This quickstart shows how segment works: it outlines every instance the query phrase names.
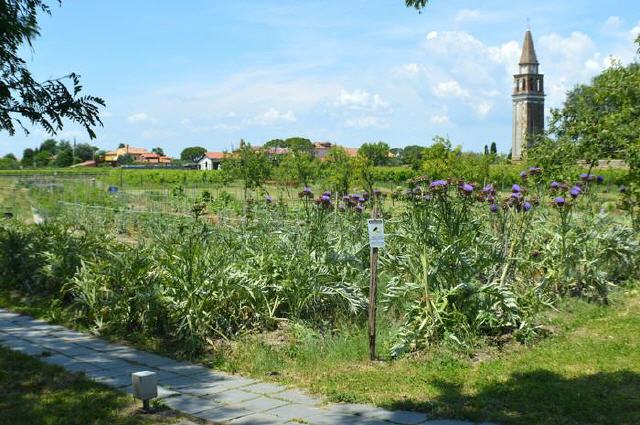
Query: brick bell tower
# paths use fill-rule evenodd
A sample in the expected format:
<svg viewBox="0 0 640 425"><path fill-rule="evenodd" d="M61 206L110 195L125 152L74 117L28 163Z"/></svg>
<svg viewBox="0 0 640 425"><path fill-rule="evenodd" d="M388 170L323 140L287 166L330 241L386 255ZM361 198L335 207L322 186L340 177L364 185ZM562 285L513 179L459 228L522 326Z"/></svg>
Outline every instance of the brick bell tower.
<svg viewBox="0 0 640 425"><path fill-rule="evenodd" d="M519 73L514 75L513 106L512 160L517 161L521 160L525 148L531 146L534 135L544 133L544 75L539 73L539 66L530 30L526 30L522 52L519 64Z"/></svg>

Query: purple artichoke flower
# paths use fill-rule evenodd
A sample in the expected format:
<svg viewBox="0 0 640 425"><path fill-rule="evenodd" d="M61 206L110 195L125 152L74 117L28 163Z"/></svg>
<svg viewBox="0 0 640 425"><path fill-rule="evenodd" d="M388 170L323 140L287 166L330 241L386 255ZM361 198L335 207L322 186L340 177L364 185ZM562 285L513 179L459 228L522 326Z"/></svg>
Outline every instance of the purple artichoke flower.
<svg viewBox="0 0 640 425"><path fill-rule="evenodd" d="M570 196L575 199L576 198L581 194L582 190L577 186L576 186L572 188L570 192Z"/></svg>
<svg viewBox="0 0 640 425"><path fill-rule="evenodd" d="M356 200L360 198L360 195L358 194L351 194L350 196L351 198Z"/></svg>
<svg viewBox="0 0 640 425"><path fill-rule="evenodd" d="M523 190L521 188L518 184L514 184L512 187L512 192L515 193L519 193Z"/></svg>
<svg viewBox="0 0 640 425"><path fill-rule="evenodd" d="M345 196L342 197L342 200L346 202L348 202L350 200L350 196L345 195Z"/></svg>
<svg viewBox="0 0 640 425"><path fill-rule="evenodd" d="M495 193L495 190L493 184L489 184L485 185L482 191L486 194L491 194Z"/></svg>
<svg viewBox="0 0 640 425"><path fill-rule="evenodd" d="M529 169L529 173L533 175L539 174L543 171L542 170L541 168L536 166L537 167L530 167Z"/></svg>
<svg viewBox="0 0 640 425"><path fill-rule="evenodd" d="M326 196L331 197L331 192L329 191L325 191L323 194L323 196Z"/></svg>
<svg viewBox="0 0 640 425"><path fill-rule="evenodd" d="M474 189L474 188L471 184L465 183L461 185L460 184L459 188L462 193L466 195L468 195L472 193Z"/></svg>
<svg viewBox="0 0 640 425"><path fill-rule="evenodd" d="M518 200L522 199L522 193L518 192L513 192L512 194L511 192L510 198L514 200Z"/></svg>
<svg viewBox="0 0 640 425"><path fill-rule="evenodd" d="M498 205L494 203L489 205L489 210L493 213L497 213L499 209Z"/></svg>
<svg viewBox="0 0 640 425"><path fill-rule="evenodd" d="M528 175L526 171L523 171L519 173L519 175L522 180L526 180L528 177Z"/></svg>
<svg viewBox="0 0 640 425"><path fill-rule="evenodd" d="M269 204L273 202L273 200L271 196L270 195L266 195L265 198L266 203L268 203Z"/></svg>
<svg viewBox="0 0 640 425"><path fill-rule="evenodd" d="M523 203L523 209L525 212L530 210L532 207L531 203L527 201Z"/></svg>
<svg viewBox="0 0 640 425"><path fill-rule="evenodd" d="M444 180L436 180L430 183L430 189L433 190L438 190L446 188L448 184L448 182Z"/></svg>
<svg viewBox="0 0 640 425"><path fill-rule="evenodd" d="M555 198L554 199L554 204L558 207L562 207L564 206L566 202L565 198L561 197L557 197Z"/></svg>
<svg viewBox="0 0 640 425"><path fill-rule="evenodd" d="M326 195L322 195L320 199L322 203L330 203L331 201L331 200L330 196Z"/></svg>
<svg viewBox="0 0 640 425"><path fill-rule="evenodd" d="M382 191L378 189L374 189L373 194L374 192L374 196L380 196L382 193Z"/></svg>
<svg viewBox="0 0 640 425"><path fill-rule="evenodd" d="M366 200L364 197L360 197L358 200L359 203L363 203L367 201Z"/></svg>
<svg viewBox="0 0 640 425"><path fill-rule="evenodd" d="M601 184L604 182L604 176L600 175L598 175L597 177L597 181L600 185Z"/></svg>
<svg viewBox="0 0 640 425"><path fill-rule="evenodd" d="M553 181L550 185L551 189L556 190L560 188L560 183L556 182L558 181Z"/></svg>
<svg viewBox="0 0 640 425"><path fill-rule="evenodd" d="M584 173L580 175L580 179L586 182L595 180L593 179L596 177L587 173Z"/></svg>

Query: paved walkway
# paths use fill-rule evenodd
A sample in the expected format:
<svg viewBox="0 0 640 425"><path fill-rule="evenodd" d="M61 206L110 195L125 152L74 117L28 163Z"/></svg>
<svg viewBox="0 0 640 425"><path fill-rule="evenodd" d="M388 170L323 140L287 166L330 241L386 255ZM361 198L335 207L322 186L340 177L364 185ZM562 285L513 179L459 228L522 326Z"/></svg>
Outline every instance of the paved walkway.
<svg viewBox="0 0 640 425"><path fill-rule="evenodd" d="M122 391L131 392L131 372L152 371L157 373L159 385L159 396L166 406L189 415L215 423L246 424L260 425L290 423L303 423L316 425L343 424L386 425L396 424L407 425L472 425L469 421L429 420L426 414L403 411L390 411L366 405L340 404L326 404L299 391L281 386L214 371L203 366L174 360L121 345L109 343L98 338L26 316L12 313L0 308L0 345L33 356L38 356L42 362L61 366L71 372L83 372L91 379Z"/></svg>

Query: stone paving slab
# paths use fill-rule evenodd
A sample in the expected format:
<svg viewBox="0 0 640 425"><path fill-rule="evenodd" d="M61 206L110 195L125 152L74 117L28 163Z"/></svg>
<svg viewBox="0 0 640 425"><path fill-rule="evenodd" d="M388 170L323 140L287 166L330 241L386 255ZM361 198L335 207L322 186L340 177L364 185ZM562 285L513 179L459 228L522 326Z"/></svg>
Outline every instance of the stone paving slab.
<svg viewBox="0 0 640 425"><path fill-rule="evenodd" d="M180 395L178 396L169 398L164 401L164 404L173 409L184 412L188 414L194 414L215 408L220 406L212 400L204 399L187 395Z"/></svg>
<svg viewBox="0 0 640 425"><path fill-rule="evenodd" d="M424 413L401 411L389 411L368 405L346 404L323 404L322 400L311 397L301 391L274 384L214 371L203 366L175 360L119 344L113 344L92 336L0 309L0 345L30 355L39 357L45 363L60 366L71 372L80 372L97 382L128 393L132 392L131 373L150 370L158 375L158 397L168 407L213 423L249 424L262 425L302 422L311 425L474 425L463 421L431 420Z"/></svg>
<svg viewBox="0 0 640 425"><path fill-rule="evenodd" d="M250 410L244 409L240 407L236 406L224 405L208 410L195 414L193 415L197 417L209 421L216 423L223 423L250 415L254 413Z"/></svg>
<svg viewBox="0 0 640 425"><path fill-rule="evenodd" d="M262 413L257 413L238 418L230 421L229 423L233 424L242 425L265 425L278 424L291 423L291 422L275 416Z"/></svg>

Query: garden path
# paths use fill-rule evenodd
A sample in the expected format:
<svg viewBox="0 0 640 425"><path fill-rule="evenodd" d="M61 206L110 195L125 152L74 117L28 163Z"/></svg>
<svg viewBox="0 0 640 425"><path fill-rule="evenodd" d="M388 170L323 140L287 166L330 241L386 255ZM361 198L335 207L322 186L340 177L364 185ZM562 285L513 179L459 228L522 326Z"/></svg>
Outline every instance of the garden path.
<svg viewBox="0 0 640 425"><path fill-rule="evenodd" d="M26 316L0 309L0 345L39 358L43 362L60 366L71 372L83 372L88 377L98 382L125 392L131 392L131 373L142 371L156 371L159 384L159 397L166 406L191 416L215 423L266 425L288 423L303 423L317 425L334 424L399 425L473 425L469 422L446 420L431 420L423 413L403 411L391 411L366 405L324 403L297 390L215 371L200 365L175 360L122 345L110 343L90 335L78 332Z"/></svg>

